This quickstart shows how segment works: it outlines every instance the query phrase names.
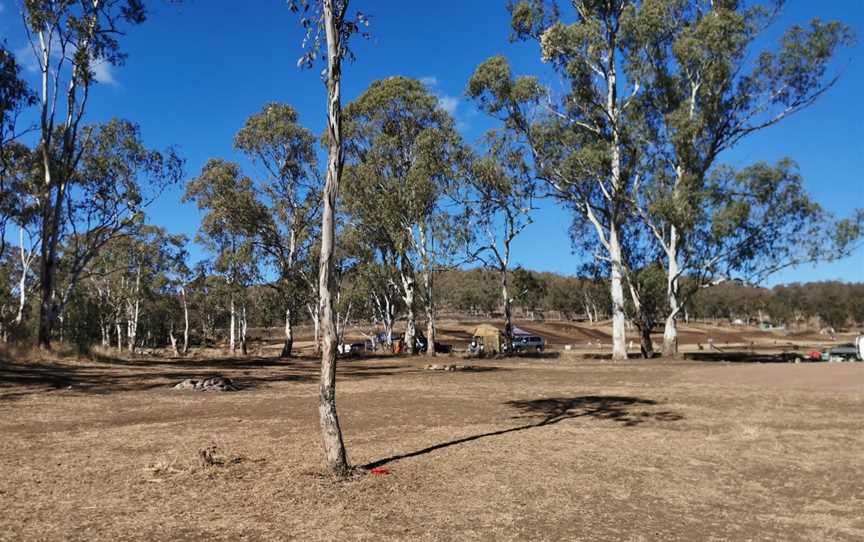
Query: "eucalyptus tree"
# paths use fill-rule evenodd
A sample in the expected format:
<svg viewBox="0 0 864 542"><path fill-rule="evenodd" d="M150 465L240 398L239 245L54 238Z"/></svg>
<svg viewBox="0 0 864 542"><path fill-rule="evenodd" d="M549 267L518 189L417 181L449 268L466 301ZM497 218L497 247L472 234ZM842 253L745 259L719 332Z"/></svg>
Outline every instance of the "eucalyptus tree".
<svg viewBox="0 0 864 542"><path fill-rule="evenodd" d="M242 174L238 164L212 158L205 164L200 175L188 183L183 201L193 200L199 209L206 211L195 239L202 243L214 257L213 270L222 277L229 310L229 350L236 351L238 338L242 353L247 354L247 289L259 276L255 239L248 231L249 220L258 216L259 207L254 194L252 180Z"/></svg>
<svg viewBox="0 0 864 542"><path fill-rule="evenodd" d="M37 220L40 254L40 280L41 296L39 330L40 346L50 345L50 330L55 320L62 314L68 299L92 260L106 243L133 230L141 222L144 210L167 186L177 182L182 174L183 162L172 149L160 152L144 147L138 127L128 121L113 120L108 123L85 127L87 135L75 149L76 160L74 172L67 172L64 191L54 191L54 196L62 196L60 213L55 215L49 232L44 231L46 214L54 212L45 207L47 193L41 164L33 188L39 213ZM45 258L52 259L52 263L46 265Z"/></svg>
<svg viewBox="0 0 864 542"><path fill-rule="evenodd" d="M350 214L354 203L351 195L346 195L346 215L344 219L348 225L350 236L358 263L352 278L355 285L355 290L364 292L368 297L369 315L374 322L383 328L385 345L392 345L394 327L397 319L403 310L402 299L401 275L399 269L399 257L391 240L382 229L376 227L374 223L370 224L359 220L359 216Z"/></svg>
<svg viewBox="0 0 864 542"><path fill-rule="evenodd" d="M27 196L27 178L32 172L32 156L28 148L18 141L28 129L19 125L19 118L22 112L35 103L35 95L21 77L20 68L13 53L0 42L0 269L2 296L0 303L0 333L5 339L10 326L20 326L23 319L31 267L34 262L36 250L31 240L33 207ZM11 231L18 230L18 244L13 246L13 254L7 255L7 229Z"/></svg>
<svg viewBox="0 0 864 542"><path fill-rule="evenodd" d="M183 312L183 339L182 348L178 353L185 355L189 353L190 334L189 286L193 279L193 271L188 265L188 239L182 234L171 238L174 250L168 259L165 274L166 287L168 295L172 293L176 294ZM170 340L176 353L176 341L173 335L174 327L174 314L172 311L170 323Z"/></svg>
<svg viewBox="0 0 864 542"><path fill-rule="evenodd" d="M765 33L783 6L781 0L766 5L702 0L643 0L639 24L629 23L632 47L628 65L645 89L643 107L652 121L650 128L655 165L640 196L638 210L660 246L666 263L668 311L665 324L663 354L671 356L677 352L677 321L688 298L700 287L729 277L737 270L750 281L782 266L819 257L841 255L845 247L830 242L819 251L815 243L825 243L824 235L812 236L812 223L825 219L810 202L795 194L796 209L785 205L786 215L770 208L790 185L780 187L756 181L754 175L791 181L790 163L782 163L770 174L764 165L741 172L756 183L726 183L728 200L716 192L724 187L709 178L720 156L748 136L776 124L810 105L836 83L838 75L829 71L840 48L851 43L852 31L842 22L813 20L806 26L793 25L781 36L777 47L764 48ZM740 216L738 225L724 219L729 214L743 214L742 203L762 209L761 218ZM690 290L682 291L683 276L694 276ZM715 219L724 223L718 229L711 225ZM723 236L712 235L722 228Z"/></svg>
<svg viewBox="0 0 864 542"><path fill-rule="evenodd" d="M196 263L192 270L191 281L187 283L186 292L186 297L194 325L200 330L198 342L202 347L206 347L216 342L216 331L218 326L226 320L222 316L225 311L219 294L221 278L213 274L213 265L211 261L204 260Z"/></svg>
<svg viewBox="0 0 864 542"><path fill-rule="evenodd" d="M301 13L301 22L306 30L304 45L308 46L307 52L299 59L298 65L311 67L320 55L327 64L322 76L327 89L327 136L328 160L325 184L322 195L322 219L319 282L320 312L324 335L323 339L319 409L323 443L328 466L336 476L345 476L350 472L336 408L335 381L337 346L337 331L334 317L335 275L334 267L336 206L344 161L342 131L341 91L342 60L354 58L348 46L350 38L357 33L364 34L363 27L369 25L366 16L358 12L353 19L348 15L349 0L289 0L289 6L294 13Z"/></svg>
<svg viewBox="0 0 864 542"><path fill-rule="evenodd" d="M20 75L20 68L13 53L0 42L0 258L4 256L6 245L6 227L15 217L20 206L16 200L16 195L20 189L17 182L20 162L28 153L27 149L17 141L26 129L19 126L19 117L24 110L35 103L35 95Z"/></svg>
<svg viewBox="0 0 864 542"><path fill-rule="evenodd" d="M275 267L277 278L269 284L276 289L283 301L285 318L285 340L281 356L290 357L293 344L293 325L308 293L301 260L312 257L312 246L317 240L317 222L320 218L321 178L319 174L315 150L316 137L310 131L299 124L297 112L287 104L269 103L259 112L251 116L235 137L235 147L248 156L253 163L263 169L264 177L257 180L256 187L260 202L259 212L252 217L249 226L263 252L269 257Z"/></svg>
<svg viewBox="0 0 864 542"><path fill-rule="evenodd" d="M185 237L168 234L163 228L139 223L127 234L113 238L104 245L88 267L85 280L95 292L101 337L103 346L108 346L112 323L116 331L117 350L123 350L124 336L126 348L131 354L138 343L139 325L142 314L142 307L145 301L163 292L169 280L168 276L178 264L185 252Z"/></svg>
<svg viewBox="0 0 864 542"><path fill-rule="evenodd" d="M401 308L400 302L401 298L399 288L396 281L398 276L392 261L385 252L378 257L371 255L359 267L356 280L359 284L359 290L365 293L368 298L369 311L372 322L382 327L384 337L383 341L385 345L390 346L393 342L393 332L396 318Z"/></svg>
<svg viewBox="0 0 864 542"><path fill-rule="evenodd" d="M98 0L51 2L40 0L27 0L23 4L25 26L40 78L38 97L38 148L42 161L42 178L38 192L41 237L40 272L41 294L39 336L39 345L49 349L53 325L61 309L56 302L59 247L70 221L64 217L69 201L87 202L76 198L82 151L93 138L93 129L83 125L86 110L91 100L91 90L96 81L96 67L100 64L115 66L123 64L127 56L121 51L118 39L127 27L142 23L147 18L142 0Z"/></svg>
<svg viewBox="0 0 864 542"><path fill-rule="evenodd" d="M532 221L531 217L536 187L522 147L511 144L506 135L490 133L487 138L488 151L485 155L472 161L460 199L465 207L466 231L470 232L469 243L469 259L481 261L487 268L494 269L499 275L501 299L504 315L504 334L508 345L512 345L513 335L512 312L513 295L510 290L509 277L513 241Z"/></svg>
<svg viewBox="0 0 864 542"><path fill-rule="evenodd" d="M665 274L663 268L655 262L640 268L631 267L627 277L627 281L631 296L631 302L627 305L630 321L638 328L640 336L640 350L643 357L649 359L653 357L655 352L651 333L666 309L665 302Z"/></svg>
<svg viewBox="0 0 864 542"><path fill-rule="evenodd" d="M640 81L627 76L631 40L629 27L640 25L641 11L637 2L629 0L603 2L573 0L572 22L566 24L556 3L539 0L521 0L510 5L514 38L537 41L543 58L567 85L564 94L556 98L543 88L536 77L514 77L504 57L493 57L479 66L470 80L467 91L486 112L502 120L506 128L516 133L530 150L536 177L544 182L550 194L561 200L594 233L601 248L594 256L609 263L613 330L613 359L620 360L627 358L624 297L625 256L622 252L622 227L631 219L633 194L638 191L642 164L641 142Z"/></svg>
<svg viewBox="0 0 864 542"><path fill-rule="evenodd" d="M10 296L0 307L0 326L4 326L8 329L21 327L24 321L28 298L36 286L34 269L38 262L39 245L38 224L38 209L33 192L34 186L33 179L38 170L37 156L24 145L14 141L8 141L2 151L2 172L0 176L0 243L0 264L3 268L3 279L0 283L0 288Z"/></svg>
<svg viewBox="0 0 864 542"><path fill-rule="evenodd" d="M192 272L188 266L187 236L180 234L170 234L160 227L147 226L138 236L138 241L148 243L143 249L138 257L150 268L147 273L147 289L150 299L150 325L147 331L150 335L151 328L166 333L175 355L184 355L188 353L189 345L190 321L187 287L192 278ZM178 349L175 332L178 326L178 313L182 309L182 349Z"/></svg>
<svg viewBox="0 0 864 542"><path fill-rule="evenodd" d="M345 198L351 217L370 239L377 239L379 246L387 246L398 259L403 301L408 316L404 344L409 351L413 351L416 326L416 274L422 276L428 329L427 337L430 347L435 343L434 273L442 254L449 252L442 244L448 237L448 210L442 206L442 194L460 178L460 167L464 159L464 147L450 115L439 106L438 101L419 81L403 77L392 77L374 82L364 93L346 107L346 150L350 183L346 188Z"/></svg>

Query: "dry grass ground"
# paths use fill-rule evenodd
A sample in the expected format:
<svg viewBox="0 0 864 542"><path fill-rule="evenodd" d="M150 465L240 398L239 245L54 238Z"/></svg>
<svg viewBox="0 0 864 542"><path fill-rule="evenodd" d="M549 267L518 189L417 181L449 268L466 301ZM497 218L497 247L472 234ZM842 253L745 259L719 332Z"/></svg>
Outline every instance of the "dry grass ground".
<svg viewBox="0 0 864 542"><path fill-rule="evenodd" d="M317 429L317 367L313 360L277 361L266 359L150 359L0 364L0 540L307 540L328 539L391 540L863 540L864 524L864 364L730 364L667 362L591 362L565 357L547 360L500 360L476 362L484 370L469 372L424 371L427 358L381 358L341 363L338 401L350 459L356 465L387 467L389 475L360 474L344 483L324 475ZM218 373L236 379L245 389L234 393L174 392L167 387L182 378ZM216 465L202 465L198 451L215 445Z"/></svg>

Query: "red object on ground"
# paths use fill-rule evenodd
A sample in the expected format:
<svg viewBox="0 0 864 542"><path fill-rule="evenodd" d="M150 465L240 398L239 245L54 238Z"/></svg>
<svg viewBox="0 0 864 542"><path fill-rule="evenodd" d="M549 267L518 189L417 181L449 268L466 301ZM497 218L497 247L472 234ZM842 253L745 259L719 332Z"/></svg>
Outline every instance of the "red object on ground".
<svg viewBox="0 0 864 542"><path fill-rule="evenodd" d="M815 351L811 351L808 355L809 360L817 361L821 360L822 353L817 350L813 350Z"/></svg>
<svg viewBox="0 0 864 542"><path fill-rule="evenodd" d="M390 470L388 468L384 467L376 467L371 469L370 468L370 472L375 475L387 475L391 474Z"/></svg>

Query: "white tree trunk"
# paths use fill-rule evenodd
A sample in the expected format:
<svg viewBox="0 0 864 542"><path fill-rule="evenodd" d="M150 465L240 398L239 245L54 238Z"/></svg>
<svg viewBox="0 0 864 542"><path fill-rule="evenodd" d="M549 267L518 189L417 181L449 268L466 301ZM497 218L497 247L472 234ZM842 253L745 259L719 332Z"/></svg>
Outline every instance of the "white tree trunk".
<svg viewBox="0 0 864 542"><path fill-rule="evenodd" d="M427 353L434 356L436 353L435 349L436 333L436 311L434 303L433 286L433 278L430 270L424 271L424 285L426 289L427 300L426 305L427 329Z"/></svg>
<svg viewBox="0 0 864 542"><path fill-rule="evenodd" d="M136 343L138 326L140 311L140 288L142 268L139 266L136 272L136 278L134 288L129 300L127 298L127 316L128 350L130 354L133 353Z"/></svg>
<svg viewBox="0 0 864 542"><path fill-rule="evenodd" d="M229 332L230 336L229 343L229 349L232 354L236 351L236 313L235 304L232 296L230 303L230 326Z"/></svg>
<svg viewBox="0 0 864 542"><path fill-rule="evenodd" d="M317 354L321 352L320 331L320 308L318 304L313 305L315 306L307 305L307 309L313 322L314 336L314 350Z"/></svg>
<svg viewBox="0 0 864 542"><path fill-rule="evenodd" d="M189 345L189 331L190 327L189 322L189 315L187 299L185 289L185 287L181 287L181 291L180 289L184 313L184 321L183 344L182 354L185 355L188 353Z"/></svg>
<svg viewBox="0 0 864 542"><path fill-rule="evenodd" d="M341 127L341 91L342 29L340 21L343 16L334 11L334 0L323 0L323 19L327 43L327 61L328 115L327 119L328 163L323 198L321 241L321 251L319 265L319 307L324 335L322 343L321 376L319 391L319 417L326 460L331 472L341 477L348 475L349 467L336 406L336 386L337 340L333 301L336 286L335 267L335 223L338 192L344 160Z"/></svg>
<svg viewBox="0 0 864 542"><path fill-rule="evenodd" d="M623 264L622 249L619 237L619 225L617 213L617 199L625 189L623 185L621 169L620 114L617 105L617 77L616 52L614 44L607 53L606 85L607 91L607 102L606 107L610 122L612 139L610 147L611 173L611 193L607 198L607 204L612 210L609 221L608 246L611 268L611 291L613 330L612 337L613 345L612 360L627 360L626 332L623 285Z"/></svg>
<svg viewBox="0 0 864 542"><path fill-rule="evenodd" d="M406 330L403 338L402 347L404 352L413 354L415 349L416 327L415 298L415 282L414 277L403 270L401 274L402 286L402 297L406 307Z"/></svg>
<svg viewBox="0 0 864 542"><path fill-rule="evenodd" d="M386 285L384 291L380 296L376 291L372 293L373 299L379 320L384 328L385 341L387 346L392 346L392 337L395 313L395 305L391 299Z"/></svg>
<svg viewBox="0 0 864 542"><path fill-rule="evenodd" d="M174 356L179 356L179 352L177 346L177 340L174 334L174 325L173 320L170 325L169 332L169 338L172 349Z"/></svg>
<svg viewBox="0 0 864 542"><path fill-rule="evenodd" d="M21 264L21 273L18 284L19 292L18 291L19 300L17 313L14 322L16 326L20 326L23 321L24 310L26 306L27 278L35 254L34 250L27 251L24 247L24 229L22 226L19 230L19 245Z"/></svg>
<svg viewBox="0 0 864 542"><path fill-rule="evenodd" d="M244 356L248 354L247 341L247 309L245 303L241 307L239 317L239 339L241 352Z"/></svg>
<svg viewBox="0 0 864 542"><path fill-rule="evenodd" d="M293 341L294 339L293 334L292 317L290 308L286 308L285 313L285 325L284 329L285 337L281 357L291 357L293 348Z"/></svg>
<svg viewBox="0 0 864 542"><path fill-rule="evenodd" d="M663 347L662 352L664 357L675 357L678 353L678 336L677 321L681 309L679 301L679 275L678 252L678 241L677 228L673 225L670 232L670 243L667 249L667 299L669 312L665 321Z"/></svg>
<svg viewBox="0 0 864 542"><path fill-rule="evenodd" d="M502 267L499 271L500 275L500 280L504 317L504 333L508 355L513 353L513 334L512 311L512 300L510 299L508 285L508 275L506 267Z"/></svg>
<svg viewBox="0 0 864 542"><path fill-rule="evenodd" d="M617 226L613 224L610 229L609 242L609 248L611 263L611 288L612 310L612 338L613 344L612 359L618 361L627 359L626 331L623 284L622 259L620 242L618 235Z"/></svg>

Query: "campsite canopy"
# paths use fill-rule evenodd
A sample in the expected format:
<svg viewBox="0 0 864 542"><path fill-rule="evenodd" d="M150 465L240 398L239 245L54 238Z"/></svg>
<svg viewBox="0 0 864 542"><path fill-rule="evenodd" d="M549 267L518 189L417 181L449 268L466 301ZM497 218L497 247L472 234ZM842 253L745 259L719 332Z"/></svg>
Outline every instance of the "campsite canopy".
<svg viewBox="0 0 864 542"><path fill-rule="evenodd" d="M474 338L483 345L484 351L489 353L494 352L499 352L501 349L502 339L503 333L497 328L489 324L480 324L473 332Z"/></svg>

